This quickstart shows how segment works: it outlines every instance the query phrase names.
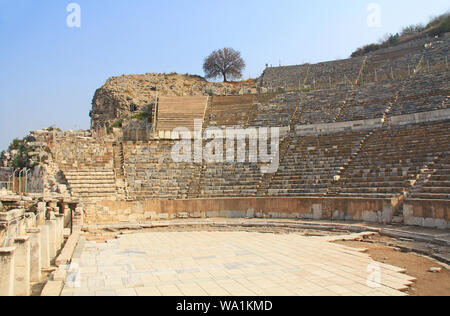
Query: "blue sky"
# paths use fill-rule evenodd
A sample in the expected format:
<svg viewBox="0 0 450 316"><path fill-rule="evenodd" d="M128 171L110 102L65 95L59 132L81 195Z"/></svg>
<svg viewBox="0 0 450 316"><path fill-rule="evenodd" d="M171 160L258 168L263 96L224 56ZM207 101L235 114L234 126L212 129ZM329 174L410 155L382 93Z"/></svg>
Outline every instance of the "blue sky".
<svg viewBox="0 0 450 316"><path fill-rule="evenodd" d="M297 0L229 0L225 1L207 0L71 0L0 0L0 149L6 149L12 138L25 136L29 131L54 125L64 129L89 128L89 113L94 92L111 76L136 73L159 72L172 72L198 74L202 75L202 61L213 49L230 47L240 50L247 63L245 77L257 77L263 72L265 64L284 65L324 61L347 57L358 47L376 41L386 33L399 31L402 26L427 21L430 16L441 14L449 9L448 0L398 0L394 1L334 0L301 1ZM69 28L65 22L69 13L65 10L70 2L77 2L81 8L81 28ZM368 4L379 3L381 10L381 28L367 27Z"/></svg>

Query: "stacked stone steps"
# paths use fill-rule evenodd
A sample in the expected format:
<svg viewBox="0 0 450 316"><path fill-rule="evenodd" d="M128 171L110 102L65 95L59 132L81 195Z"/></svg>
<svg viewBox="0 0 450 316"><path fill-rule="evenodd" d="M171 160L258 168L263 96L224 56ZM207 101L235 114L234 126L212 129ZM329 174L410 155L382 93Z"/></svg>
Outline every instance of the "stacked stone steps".
<svg viewBox="0 0 450 316"><path fill-rule="evenodd" d="M105 169L88 169L82 170L70 170L63 172L68 182L70 190L74 196L82 198L108 198L115 197L116 193L116 187L114 171Z"/></svg>
<svg viewBox="0 0 450 316"><path fill-rule="evenodd" d="M341 114L336 120L336 122L340 122L361 120L384 117L383 115L390 103L392 103L399 88L399 83L395 81L383 83L372 83L361 87L353 92L347 100Z"/></svg>
<svg viewBox="0 0 450 316"><path fill-rule="evenodd" d="M450 194L442 194L424 193L417 193L410 197L416 199L435 200L450 200Z"/></svg>
<svg viewBox="0 0 450 316"><path fill-rule="evenodd" d="M409 195L409 198L422 199L431 199L450 200L450 163L449 152L447 151L442 155L432 167L433 171L427 179L420 185L414 188Z"/></svg>
<svg viewBox="0 0 450 316"><path fill-rule="evenodd" d="M449 82L449 71L440 71L433 73L418 73L406 80L402 83L403 87L397 101L396 105L389 114L391 116L403 115L435 110L444 108L447 99L450 94L448 82Z"/></svg>
<svg viewBox="0 0 450 316"><path fill-rule="evenodd" d="M440 155L448 149L450 132L445 127L447 123L434 123L418 124L392 129L387 128L375 131L372 137L362 146L361 151L349 164L338 180L330 189L329 195L352 196L365 196L372 194L376 195L383 194L401 195L410 190L421 172L428 164L433 162L436 156Z"/></svg>
<svg viewBox="0 0 450 316"><path fill-rule="evenodd" d="M273 177L268 191L269 195L290 196L297 194L300 196L313 194L322 195L326 194L328 188L331 184L334 178L342 169L351 156L357 149L361 141L365 134L364 132L347 132L327 135L296 137L292 142L283 161L282 162L278 171Z"/></svg>
<svg viewBox="0 0 450 316"><path fill-rule="evenodd" d="M319 124L322 123L333 123L337 117L341 115L343 110L341 105L345 104L354 91L350 86L349 88L333 89L322 90L306 93L300 104L302 115L298 120L293 123L296 125Z"/></svg>
<svg viewBox="0 0 450 316"><path fill-rule="evenodd" d="M273 99L269 100L271 101L260 102L256 104L256 114L254 118L250 123L249 126L274 127L282 127L291 125L290 119L292 115L306 94L302 92L295 92L293 93L286 93L278 95Z"/></svg>
<svg viewBox="0 0 450 316"><path fill-rule="evenodd" d="M124 144L124 156L125 162L124 167L126 180L128 184L127 192L130 199L145 199L164 198L171 199L184 198L188 197L193 178L197 177L199 173L200 165L193 163L176 163L172 161L171 152L172 148L175 143L174 141L155 141L157 142L133 144Z"/></svg>
<svg viewBox="0 0 450 316"><path fill-rule="evenodd" d="M271 185L273 179L276 173L268 173L263 175L262 175L256 188L256 194L259 196L266 196ZM280 145L279 154L279 164L281 164L285 159L292 142L293 138L293 134L289 134L285 136ZM292 119L297 111L297 109L291 114L291 125L292 123ZM292 126L289 127L292 129Z"/></svg>
<svg viewBox="0 0 450 316"><path fill-rule="evenodd" d="M254 104L254 95L243 95L241 96L214 96L212 99L211 108L209 112L209 126L216 126L225 127L232 126L245 126L250 119L249 115L253 112Z"/></svg>
<svg viewBox="0 0 450 316"><path fill-rule="evenodd" d="M319 197L324 196L327 190L326 188L324 189L319 189L312 190L304 189L305 190L298 189L269 189L268 194L266 195L275 197L279 196L286 197Z"/></svg>
<svg viewBox="0 0 450 316"><path fill-rule="evenodd" d="M256 164L246 163L224 163L222 164L207 165L200 183L199 191L201 196L214 197L219 197L238 196L241 194L248 196L255 196L257 191L257 184L260 182L261 174Z"/></svg>
<svg viewBox="0 0 450 316"><path fill-rule="evenodd" d="M156 131L158 136L160 132L166 133L167 132L172 132L175 128L182 127L188 128L190 131L194 131L194 120L199 120L203 121L208 100L208 96L170 97L165 96L163 97L159 97L157 115L157 125Z"/></svg>

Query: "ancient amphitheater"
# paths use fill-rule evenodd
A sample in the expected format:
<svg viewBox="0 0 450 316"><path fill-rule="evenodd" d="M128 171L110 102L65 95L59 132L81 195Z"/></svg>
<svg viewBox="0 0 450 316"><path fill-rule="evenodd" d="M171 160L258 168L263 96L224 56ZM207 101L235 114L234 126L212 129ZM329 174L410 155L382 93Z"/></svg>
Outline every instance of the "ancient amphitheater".
<svg viewBox="0 0 450 316"><path fill-rule="evenodd" d="M448 57L450 37L447 33L425 49L426 39L416 40L358 58L296 66L267 68L259 79L241 85L208 83L196 77L184 85L180 75L143 75L112 78L95 94L91 115L93 128L88 131L38 131L31 133L28 145L42 161L25 183L31 183L26 190L16 182L24 177L8 176L13 185L1 192L0 241L0 295L99 295L405 295L414 284L416 277L407 275L404 268L373 260L364 250L335 242L339 240L361 240L379 234L443 247L442 252L427 253L442 263L450 263L450 203L450 126ZM210 129L223 130L237 127L245 134L260 128L279 128L278 168L272 173L261 173L264 162L253 162L250 156L243 162L173 161L171 153L178 140L172 138L173 128L184 127L194 135ZM370 287L370 266L380 269L381 281ZM209 140L193 138L187 143L205 148ZM239 156L239 148L231 155Z"/></svg>

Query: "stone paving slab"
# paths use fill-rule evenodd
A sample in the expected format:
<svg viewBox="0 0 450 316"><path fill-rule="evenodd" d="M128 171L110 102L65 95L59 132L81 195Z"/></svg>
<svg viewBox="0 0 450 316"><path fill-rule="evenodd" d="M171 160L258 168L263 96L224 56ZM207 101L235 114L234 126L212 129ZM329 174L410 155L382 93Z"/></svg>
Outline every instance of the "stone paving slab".
<svg viewBox="0 0 450 316"><path fill-rule="evenodd" d="M360 250L329 242L325 237L306 237L296 234L270 234L239 232L156 232L129 234L103 244L85 241L82 249L78 248L80 281L76 288L65 287L61 295L66 296L238 296L263 296L286 295L291 296L314 295L377 295L402 296L406 294L400 291L406 289L415 279L402 273L402 269L373 261L369 256ZM367 282L376 280L379 271L379 283Z"/></svg>

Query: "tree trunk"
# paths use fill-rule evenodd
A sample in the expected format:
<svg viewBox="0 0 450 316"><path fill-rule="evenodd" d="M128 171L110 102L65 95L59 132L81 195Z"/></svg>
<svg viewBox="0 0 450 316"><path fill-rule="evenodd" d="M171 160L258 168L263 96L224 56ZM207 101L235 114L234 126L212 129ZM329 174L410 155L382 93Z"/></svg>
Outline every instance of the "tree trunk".
<svg viewBox="0 0 450 316"><path fill-rule="evenodd" d="M224 82L229 82L227 80L226 73L224 73L223 72Z"/></svg>

